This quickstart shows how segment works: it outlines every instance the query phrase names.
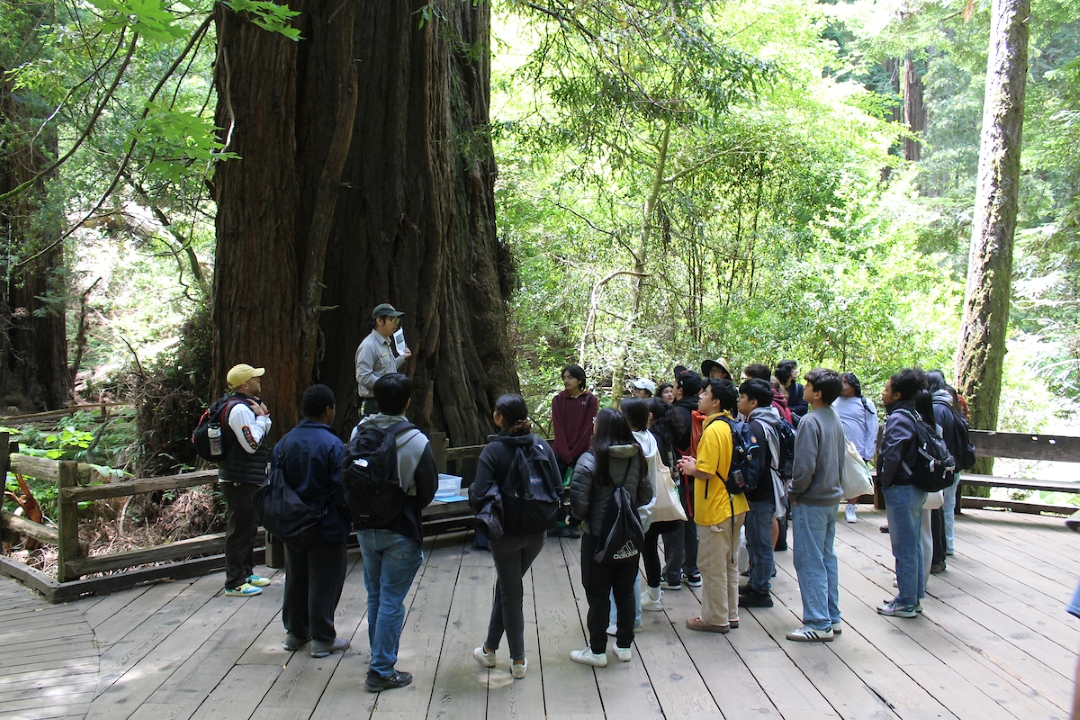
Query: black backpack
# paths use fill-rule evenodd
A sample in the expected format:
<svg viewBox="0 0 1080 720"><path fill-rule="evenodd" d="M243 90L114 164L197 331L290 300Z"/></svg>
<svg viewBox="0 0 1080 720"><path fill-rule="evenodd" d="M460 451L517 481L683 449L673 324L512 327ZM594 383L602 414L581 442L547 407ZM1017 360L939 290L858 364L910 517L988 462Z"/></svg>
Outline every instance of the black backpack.
<svg viewBox="0 0 1080 720"><path fill-rule="evenodd" d="M516 446L512 467L500 485L502 504L503 531L507 535L519 535L539 533L555 528L557 524L557 512L561 502L561 481L557 465L553 465L541 440L537 439L527 446Z"/></svg>
<svg viewBox="0 0 1080 720"><path fill-rule="evenodd" d="M254 494L255 508L261 523L268 532L281 539L290 547L300 550L306 550L320 537L323 513L306 504L286 482L281 466L283 458L278 461L265 482Z"/></svg>
<svg viewBox="0 0 1080 720"><path fill-rule="evenodd" d="M221 462L232 448L236 441L235 434L228 429L228 413L234 405L244 402L229 395L225 395L213 403L201 416L191 436L191 441L197 455L208 462L217 463Z"/></svg>
<svg viewBox="0 0 1080 720"><path fill-rule="evenodd" d="M731 461L725 481L725 487L730 495L735 495L756 489L759 481L758 456L763 451L749 424L722 415L720 419L724 420L730 427L733 446ZM706 485L705 497L708 497L708 486Z"/></svg>
<svg viewBox="0 0 1080 720"><path fill-rule="evenodd" d="M953 421L953 447L957 448L961 456L955 458L957 471L971 469L974 465L977 458L974 444L970 440L968 421L948 403L935 401L935 404L943 405L952 413Z"/></svg>
<svg viewBox="0 0 1080 720"><path fill-rule="evenodd" d="M935 492L949 487L955 479L955 462L944 440L935 428L927 424L918 413L903 409L902 411L914 421L916 432L914 439L917 447L915 466L910 468L912 485L925 492Z"/></svg>
<svg viewBox="0 0 1080 720"><path fill-rule="evenodd" d="M343 480L346 503L352 515L354 525L359 529L388 528L402 511L408 496L406 490L402 488L398 471L397 434L415 428L409 421L401 421L387 428L380 428L369 425L362 425L347 447L343 461Z"/></svg>
<svg viewBox="0 0 1080 720"><path fill-rule="evenodd" d="M795 453L795 439L796 431L794 426L781 417L775 427L779 440L779 452L776 461L776 468L782 482L786 482L792 479Z"/></svg>
<svg viewBox="0 0 1080 720"><path fill-rule="evenodd" d="M637 565L641 556L641 551L644 546L644 534L639 517L629 493L625 488L625 481L630 467L629 463L636 460L630 457L622 483L616 486L605 513L598 536L599 540L594 556L596 562L603 565Z"/></svg>

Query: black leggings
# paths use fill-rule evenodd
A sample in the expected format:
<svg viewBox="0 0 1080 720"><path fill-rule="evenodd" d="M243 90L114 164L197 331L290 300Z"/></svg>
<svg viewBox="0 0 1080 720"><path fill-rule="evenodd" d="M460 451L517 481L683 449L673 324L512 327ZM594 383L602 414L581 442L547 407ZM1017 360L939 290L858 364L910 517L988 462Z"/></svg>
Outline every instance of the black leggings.
<svg viewBox="0 0 1080 720"><path fill-rule="evenodd" d="M661 563L659 558L658 543L661 534L681 529L682 520L672 520L651 523L649 529L645 534L645 541L642 553L648 587L659 588L661 579Z"/></svg>

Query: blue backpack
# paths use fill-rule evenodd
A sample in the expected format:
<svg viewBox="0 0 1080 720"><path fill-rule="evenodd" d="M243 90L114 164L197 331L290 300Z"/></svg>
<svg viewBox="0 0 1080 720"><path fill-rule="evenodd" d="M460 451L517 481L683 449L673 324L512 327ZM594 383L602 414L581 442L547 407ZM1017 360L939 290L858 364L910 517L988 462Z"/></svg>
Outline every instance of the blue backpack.
<svg viewBox="0 0 1080 720"><path fill-rule="evenodd" d="M731 496L756 489L759 481L758 460L762 450L748 423L720 416L730 427L733 445L731 461L725 483L725 487Z"/></svg>

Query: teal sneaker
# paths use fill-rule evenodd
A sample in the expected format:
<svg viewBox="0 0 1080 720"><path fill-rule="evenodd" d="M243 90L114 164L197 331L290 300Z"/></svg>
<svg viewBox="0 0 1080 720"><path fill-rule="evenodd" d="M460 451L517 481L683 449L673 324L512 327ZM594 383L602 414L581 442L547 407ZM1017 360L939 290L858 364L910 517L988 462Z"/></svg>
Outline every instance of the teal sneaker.
<svg viewBox="0 0 1080 720"><path fill-rule="evenodd" d="M262 594L263 590L248 583L245 583L236 588L226 588L224 595L231 597L245 597L254 596Z"/></svg>
<svg viewBox="0 0 1080 720"><path fill-rule="evenodd" d="M271 580L254 574L247 578L247 584L260 588L268 586L271 584Z"/></svg>

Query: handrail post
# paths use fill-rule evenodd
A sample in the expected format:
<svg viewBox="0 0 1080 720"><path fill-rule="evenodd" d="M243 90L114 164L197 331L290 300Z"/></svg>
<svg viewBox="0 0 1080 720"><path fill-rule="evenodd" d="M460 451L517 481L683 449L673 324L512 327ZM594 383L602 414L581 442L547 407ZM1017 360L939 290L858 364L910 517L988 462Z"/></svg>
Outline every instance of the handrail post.
<svg viewBox="0 0 1080 720"><path fill-rule="evenodd" d="M5 432L0 432L0 478L3 478L6 488L6 479L10 464L9 457L9 434ZM0 543L13 542L13 539L9 537L9 534L2 521L0 521ZM3 490L0 490L0 498L2 498ZM1 507L3 502L0 502Z"/></svg>
<svg viewBox="0 0 1080 720"><path fill-rule="evenodd" d="M63 488L73 488L78 486L78 468L76 462L64 461L59 463L59 474L57 499L58 515L57 522L59 534L57 579L60 583L79 579L79 574L69 575L65 566L67 561L80 557L78 505L77 501L65 500Z"/></svg>

